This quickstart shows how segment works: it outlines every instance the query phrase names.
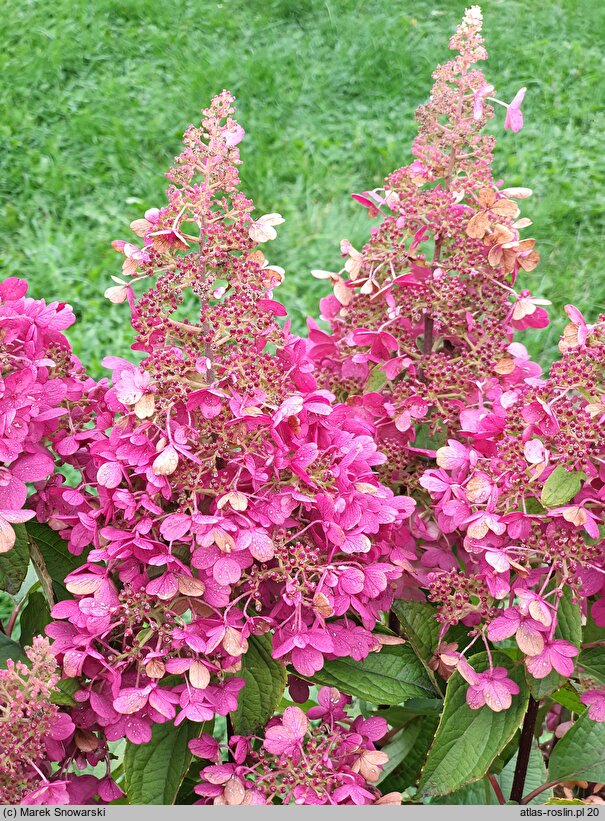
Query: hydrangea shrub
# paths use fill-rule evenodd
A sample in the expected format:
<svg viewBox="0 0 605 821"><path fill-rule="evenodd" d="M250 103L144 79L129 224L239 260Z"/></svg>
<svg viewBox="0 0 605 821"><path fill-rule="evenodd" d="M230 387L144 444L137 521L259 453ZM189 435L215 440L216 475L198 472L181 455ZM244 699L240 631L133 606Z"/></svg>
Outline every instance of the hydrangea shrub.
<svg viewBox="0 0 605 821"><path fill-rule="evenodd" d="M374 223L361 250L341 241L342 268L312 272L330 286L305 339L293 334L277 292L285 272L264 255L283 217L258 213L239 185L240 145L245 136L228 91L212 99L199 127L189 126L169 177L165 203L130 224L134 237L112 243L124 261L105 297L129 311L135 358L105 357L109 378L93 381L72 353L63 332L74 320L70 306L30 299L24 279L0 283L1 394L0 583L16 604L0 638L0 798L7 803L322 804L462 803L557 801L600 802L605 773L605 434L605 321L590 324L569 305L558 360L543 372L523 345L524 332L548 325L547 303L525 287L540 259L519 206L532 192L493 178L494 118L504 106L504 128L520 132L525 87L503 104L477 65L486 59L480 10L472 7L449 43L455 58L436 69L430 100L420 108L412 162L388 175L382 188L352 195ZM27 581L30 561L39 581Z"/></svg>

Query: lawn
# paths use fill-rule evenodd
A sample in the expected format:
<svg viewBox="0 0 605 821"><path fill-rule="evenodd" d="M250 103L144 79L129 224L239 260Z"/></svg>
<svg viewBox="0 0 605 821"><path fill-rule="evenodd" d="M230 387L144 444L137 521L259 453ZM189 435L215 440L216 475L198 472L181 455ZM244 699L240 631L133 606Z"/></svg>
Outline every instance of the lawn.
<svg viewBox="0 0 605 821"><path fill-rule="evenodd" d="M310 268L338 266L340 238L362 244L370 225L363 208L352 201L349 192L375 187L389 170L408 162L415 107L427 97L434 65L448 58L447 42L465 3L395 0L225 0L216 4L202 0L52 0L27 0L6 5L1 18L0 161L0 267L4 275L27 276L33 295L72 302L80 323L70 332L76 351L96 375L104 354L127 354L130 341L126 307L109 305L102 295L121 262L109 245L113 238L129 238L128 224L147 208L162 203L163 174L179 147L180 134L212 96L226 86L236 95L247 138L242 145L244 187L262 212L278 211L287 219L268 251L271 262L283 265L288 275L279 297L288 305L296 331L303 330L305 314L314 312L325 285L309 277ZM490 61L488 73L502 99L510 99L521 85L527 86L524 129L518 136L498 130L497 168L509 185L527 184L536 192L523 211L532 218L543 263L524 279L530 289L555 303L553 327L533 336L532 352L544 358L553 353L562 325L561 306L572 300L594 318L604 301L605 289L601 284L601 252L605 218L603 181L605 3L583 0L537 3L532 0L488 0L483 6Z"/></svg>

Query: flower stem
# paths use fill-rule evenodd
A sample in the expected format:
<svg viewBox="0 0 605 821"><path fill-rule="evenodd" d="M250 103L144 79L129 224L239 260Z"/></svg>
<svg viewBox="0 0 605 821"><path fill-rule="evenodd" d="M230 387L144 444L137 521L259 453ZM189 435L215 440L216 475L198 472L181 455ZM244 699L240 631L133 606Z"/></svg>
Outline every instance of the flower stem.
<svg viewBox="0 0 605 821"><path fill-rule="evenodd" d="M530 695L521 733L517 758L510 798L517 803L521 803L523 797L523 793L527 772L539 706L539 702Z"/></svg>
<svg viewBox="0 0 605 821"><path fill-rule="evenodd" d="M494 774L488 772L487 776L490 783L493 789L499 804L504 805L506 804L506 800L503 795L502 790L498 781Z"/></svg>
<svg viewBox="0 0 605 821"><path fill-rule="evenodd" d="M521 804L528 804L536 797L547 789L551 788L559 783L558 779L544 783L532 791L526 796L522 799Z"/></svg>

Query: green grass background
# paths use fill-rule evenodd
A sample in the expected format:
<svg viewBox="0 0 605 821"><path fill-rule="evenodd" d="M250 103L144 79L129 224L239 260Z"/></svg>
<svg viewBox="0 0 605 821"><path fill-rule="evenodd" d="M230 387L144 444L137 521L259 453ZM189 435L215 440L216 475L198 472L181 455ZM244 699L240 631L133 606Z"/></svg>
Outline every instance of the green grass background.
<svg viewBox="0 0 605 821"><path fill-rule="evenodd" d="M112 238L129 238L128 224L148 207L163 204L164 172L179 149L180 134L212 96L226 86L238 97L239 118L248 133L242 147L244 191L255 198L259 212L278 211L286 218L277 240L266 249L271 262L285 266L288 275L280 295L300 332L306 313L314 313L326 285L310 278L310 268L338 266L340 238L362 244L370 225L364 210L350 199L350 192L375 187L390 170L407 162L414 132L413 111L428 96L434 64L448 60L448 40L464 9L464 2L436 0L166 0L24 0L4 5L1 16L0 86L0 265L3 275L27 276L33 295L71 301L80 322L70 333L76 351L97 375L103 354L126 354L131 341L125 306L112 306L101 296L113 273L119 274L120 258L109 248ZM524 214L531 216L543 263L524 279L529 289L554 301L552 328L533 335L532 351L544 359L554 352L562 324L560 307L572 300L594 317L605 298L601 264L604 217L604 82L605 4L592 0L486 0L483 7L490 60L486 71L502 99L510 99L521 85L526 85L525 128L518 136L503 132L501 111L496 168L507 184L532 186L536 195L524 205Z"/></svg>

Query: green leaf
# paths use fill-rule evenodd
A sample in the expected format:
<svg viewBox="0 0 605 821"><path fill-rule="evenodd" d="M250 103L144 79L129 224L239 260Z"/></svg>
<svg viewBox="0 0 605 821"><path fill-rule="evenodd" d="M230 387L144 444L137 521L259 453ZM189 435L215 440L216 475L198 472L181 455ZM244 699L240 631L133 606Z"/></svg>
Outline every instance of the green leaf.
<svg viewBox="0 0 605 821"><path fill-rule="evenodd" d="M438 722L438 717L433 715L415 717L404 729L404 734L400 741L402 748L405 744L405 755L400 756L397 765L389 768L390 761L385 765L388 769L387 774L381 778L380 787L383 794L393 791L404 791L410 787L415 787L419 779L421 770L434 737ZM393 745L400 735L398 734L393 741Z"/></svg>
<svg viewBox="0 0 605 821"><path fill-rule="evenodd" d="M376 716L383 717L393 727L402 727L415 717L428 715L435 716L439 715L443 706L442 700L434 698L432 699L410 699L405 702L405 706L394 706L383 709L372 711L371 714Z"/></svg>
<svg viewBox="0 0 605 821"><path fill-rule="evenodd" d="M370 371L363 389L364 394L375 392L379 392L386 385L389 380L383 370L376 364Z"/></svg>
<svg viewBox="0 0 605 821"><path fill-rule="evenodd" d="M434 432L429 424L421 424L416 426L415 431L415 437L412 444L415 448L435 451L447 443L447 430L446 426L439 423L439 428Z"/></svg>
<svg viewBox="0 0 605 821"><path fill-rule="evenodd" d="M583 642L588 643L603 640L605 633L605 628L596 625L593 618L589 615L587 615L585 624L583 628Z"/></svg>
<svg viewBox="0 0 605 821"><path fill-rule="evenodd" d="M580 799L551 798L545 802L547 806L550 805L585 805L584 801Z"/></svg>
<svg viewBox="0 0 605 821"><path fill-rule="evenodd" d="M392 608L400 623L402 630L402 635L407 639L426 670L428 676L437 692L442 695L440 686L433 670L429 667L429 663L439 642L439 634L440 626L435 617L436 609L431 605L426 603L413 601L395 601Z"/></svg>
<svg viewBox="0 0 605 821"><path fill-rule="evenodd" d="M535 679L526 670L526 679L532 695L537 701L541 701L562 687L566 679L553 669L544 679Z"/></svg>
<svg viewBox="0 0 605 821"><path fill-rule="evenodd" d="M556 703L560 704L573 712L580 714L586 709L579 699L579 694L571 684L567 684L567 685L556 691L550 696Z"/></svg>
<svg viewBox="0 0 605 821"><path fill-rule="evenodd" d="M200 778L199 774L202 769L212 763L198 758L194 758L181 784L174 804L179 805L192 805L201 797L194 792L194 787L200 783Z"/></svg>
<svg viewBox="0 0 605 821"><path fill-rule="evenodd" d="M59 534L46 525L35 522L30 522L26 526L30 541L31 557L47 597L52 596L55 601L73 598L64 584L65 577L83 564L86 559L82 556L75 556L69 552L67 542L61 538ZM52 582L52 590L49 589Z"/></svg>
<svg viewBox="0 0 605 821"><path fill-rule="evenodd" d="M549 780L556 781L581 780L599 782L605 782L605 724L593 722L585 712L566 733L563 737L555 746L551 754L549 762Z"/></svg>
<svg viewBox="0 0 605 821"><path fill-rule="evenodd" d="M590 648L582 652L579 658L579 664L587 673L601 684L605 685L605 647L599 647L597 648Z"/></svg>
<svg viewBox="0 0 605 821"><path fill-rule="evenodd" d="M413 601L395 601L392 608L404 630L408 639L419 656L426 661L432 657L434 651L438 644L440 625L436 618L436 609L431 605L426 603Z"/></svg>
<svg viewBox="0 0 605 821"><path fill-rule="evenodd" d="M313 676L312 681L317 684L335 687L343 692L357 697L374 704L398 705L411 698L424 698L434 695L434 689L423 666L410 646L406 645L386 646L378 653L370 653L368 657L360 662L345 658L327 662L322 669Z"/></svg>
<svg viewBox="0 0 605 821"><path fill-rule="evenodd" d="M43 594L38 591L28 594L27 603L20 616L20 644L24 647L31 645L33 637L37 635L44 635L45 626L51 621L49 606Z"/></svg>
<svg viewBox="0 0 605 821"><path fill-rule="evenodd" d="M5 669L7 660L11 659L15 661L25 661L26 658L20 645L2 633L0 633L0 668Z"/></svg>
<svg viewBox="0 0 605 821"><path fill-rule="evenodd" d="M543 515L546 512L544 506L540 503L538 499L532 496L528 496L525 500L525 509L526 513L531 514Z"/></svg>
<svg viewBox="0 0 605 821"><path fill-rule="evenodd" d="M556 638L562 638L570 642L579 649L582 642L582 616L579 604L573 602L573 593L571 587L565 586L563 589L563 594L559 601L558 616L558 624L556 634Z"/></svg>
<svg viewBox="0 0 605 821"><path fill-rule="evenodd" d="M178 791L176 799L174 803L177 805L191 805L198 801L200 797L194 790L196 786L200 783L200 772L204 767L214 763L194 756ZM205 723L203 732L212 735L214 728L215 720L213 719Z"/></svg>
<svg viewBox="0 0 605 821"><path fill-rule="evenodd" d="M512 737L508 744L503 749L494 760L490 766L490 772L493 774L499 774L510 760L517 754L520 732L520 728Z"/></svg>
<svg viewBox="0 0 605 821"><path fill-rule="evenodd" d="M381 776L378 783L383 781L401 766L402 762L407 759L412 750L416 747L423 728L424 718L420 716L410 720L392 739L389 743L382 748L382 751L388 754L389 760L384 766ZM426 749L428 752L429 741L426 745ZM436 725L436 721L432 721L434 728ZM404 786L412 786L411 783Z"/></svg>
<svg viewBox="0 0 605 821"><path fill-rule="evenodd" d="M0 589L12 595L14 595L18 593L26 577L30 559L27 532L23 524L14 524L12 526L16 534L16 540L14 546L8 553L0 555Z"/></svg>
<svg viewBox="0 0 605 821"><path fill-rule="evenodd" d="M555 634L556 638L564 639L579 648L582 641L582 616L580 606L573 602L573 594L571 588L567 586L563 588L563 594L559 601L558 614L558 622ZM532 696L539 701L550 695L565 684L566 678L558 673L553 669L550 674L543 679L537 680L527 672L526 677Z"/></svg>
<svg viewBox="0 0 605 821"><path fill-rule="evenodd" d="M565 504L569 501L579 492L583 479L585 475L581 472L569 471L560 465L555 468L546 481L543 487L540 500L544 507L548 509L556 508Z"/></svg>
<svg viewBox="0 0 605 821"><path fill-rule="evenodd" d="M174 804L179 790L191 764L192 756L188 748L188 742L205 732L205 724L195 723L186 720L177 728L170 722L154 725L151 741L147 744L137 745L127 742L124 757L125 790L130 804L137 805L170 805Z"/></svg>
<svg viewBox="0 0 605 821"><path fill-rule="evenodd" d="M511 679L520 686L520 694L513 697L512 706L507 710L497 713L485 706L478 710L471 710L466 703L467 684L457 672L448 681L443 714L420 781L419 789L426 796L445 795L482 778L494 760L510 741L522 721L528 701L528 690L519 669L509 673ZM481 653L468 660L476 670L482 671L488 668L487 654ZM494 665L507 667L507 657L496 653L494 657Z"/></svg>
<svg viewBox="0 0 605 821"><path fill-rule="evenodd" d="M71 707L76 706L77 703L73 697L73 696L81 687L80 682L75 678L66 678L60 680L57 685L51 696L51 702L57 705Z"/></svg>
<svg viewBox="0 0 605 821"><path fill-rule="evenodd" d="M531 748L524 789L524 795L528 794L549 780L541 751L534 740ZM517 758L516 754L507 764L497 777L505 798L509 798L512 788ZM533 804L544 804L552 795L552 790L546 790L534 798L530 803Z"/></svg>
<svg viewBox="0 0 605 821"><path fill-rule="evenodd" d="M7 624L15 608L15 602L12 596L3 591L0 591L0 626Z"/></svg>
<svg viewBox="0 0 605 821"><path fill-rule="evenodd" d="M431 805L496 805L499 803L488 778L485 777L480 780L466 786L448 795L440 797L431 801Z"/></svg>
<svg viewBox="0 0 605 821"><path fill-rule="evenodd" d="M237 735L253 735L258 729L262 728L273 715L285 689L287 678L286 668L271 656L272 647L270 634L259 636L251 636L247 653L242 658L242 669L237 675L244 679L246 685L239 693L237 710L232 715L233 728Z"/></svg>

